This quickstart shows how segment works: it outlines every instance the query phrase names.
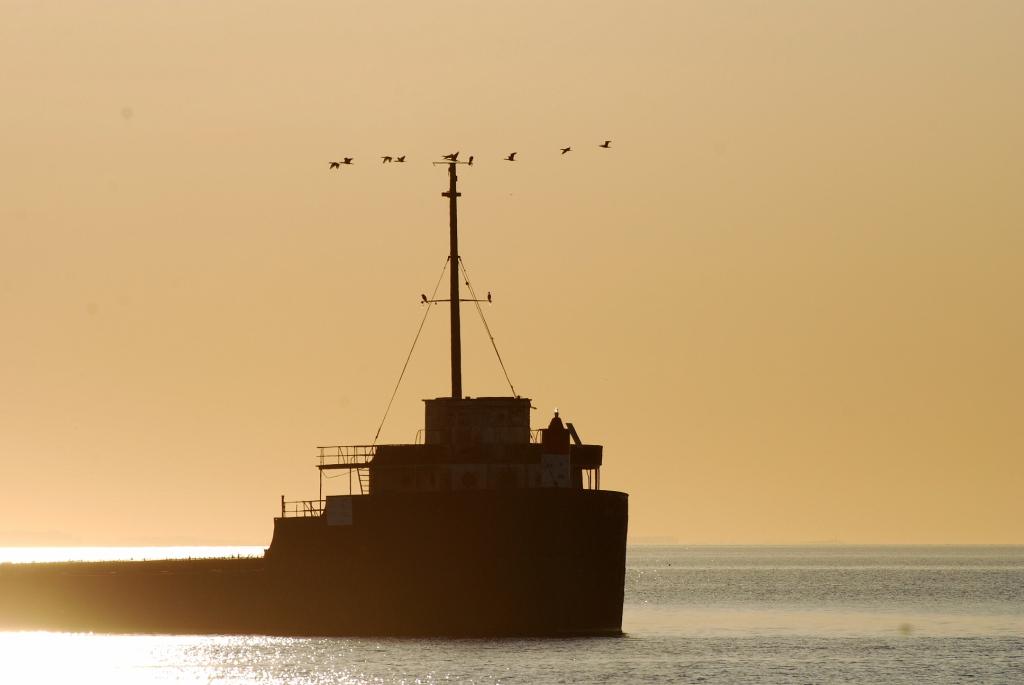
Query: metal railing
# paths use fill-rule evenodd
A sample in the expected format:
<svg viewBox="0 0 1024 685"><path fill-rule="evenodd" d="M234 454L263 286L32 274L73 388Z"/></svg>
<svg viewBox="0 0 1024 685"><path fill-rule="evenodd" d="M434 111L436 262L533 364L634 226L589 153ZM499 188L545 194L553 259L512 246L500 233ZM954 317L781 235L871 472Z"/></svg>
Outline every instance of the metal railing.
<svg viewBox="0 0 1024 685"><path fill-rule="evenodd" d="M281 501L281 518L290 517L311 517L320 516L324 513L325 500L306 500L286 501L282 494Z"/></svg>
<svg viewBox="0 0 1024 685"><path fill-rule="evenodd" d="M318 446L319 454L319 466L337 465L342 466L353 466L358 467L369 464L375 456L377 445L352 445L344 446L336 445L334 446Z"/></svg>
<svg viewBox="0 0 1024 685"><path fill-rule="evenodd" d="M529 441L532 445L541 443L542 437L542 429L529 429ZM422 428L417 430L414 440L414 444L424 444L426 435L428 433L427 429ZM519 426L502 426L496 429L502 431L518 431L523 429ZM437 436L448 431L442 429L429 431L432 435Z"/></svg>

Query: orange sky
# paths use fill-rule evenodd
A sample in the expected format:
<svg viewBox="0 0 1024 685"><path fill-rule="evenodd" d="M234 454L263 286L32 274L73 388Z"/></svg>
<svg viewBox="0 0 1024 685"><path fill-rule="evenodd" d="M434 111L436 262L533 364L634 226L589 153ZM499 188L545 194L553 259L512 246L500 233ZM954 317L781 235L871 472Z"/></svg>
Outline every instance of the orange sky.
<svg viewBox="0 0 1024 685"><path fill-rule="evenodd" d="M606 445L602 485L631 493L631 535L698 543L901 542L1024 543L1024 192L1024 5L1019 2L291 2L7 2L0 10L0 543L267 543L280 496L315 497L314 445L371 441L420 318L419 295L434 286L447 249L446 176L428 161L457 148L478 162L460 173L462 252L478 290L495 293L488 315L516 389L534 400L537 427L558 407L587 440ZM447 318L440 307L431 315L382 439L408 443L422 423L422 399L448 393ZM465 392L475 396L508 391L473 309L464 311ZM405 153L410 163L382 167L378 155ZM354 156L354 167L328 173L327 161Z"/></svg>

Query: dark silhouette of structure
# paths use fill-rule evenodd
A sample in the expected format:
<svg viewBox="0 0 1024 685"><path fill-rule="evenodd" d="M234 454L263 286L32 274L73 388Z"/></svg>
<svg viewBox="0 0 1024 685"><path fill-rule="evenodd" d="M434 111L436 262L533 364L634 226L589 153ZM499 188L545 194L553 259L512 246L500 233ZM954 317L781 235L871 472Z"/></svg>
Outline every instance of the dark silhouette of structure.
<svg viewBox="0 0 1024 685"><path fill-rule="evenodd" d="M443 159L454 162L458 161L459 152L449 154L443 156Z"/></svg>
<svg viewBox="0 0 1024 685"><path fill-rule="evenodd" d="M283 495L271 542L263 558L126 562L0 565L0 629L151 633L252 633L286 635L564 636L621 634L628 506L626 493L600 490L603 446L583 443L572 423L564 424L557 411L545 429L531 430L531 399L518 396L473 398L462 395L460 303L482 299L461 299L459 278L457 152L448 160L449 244L449 297L442 301L421 293L422 303L450 303L451 396L425 400L425 425L414 444L319 446L320 495L314 500L286 501ZM348 493L323 496L324 477L347 474Z"/></svg>

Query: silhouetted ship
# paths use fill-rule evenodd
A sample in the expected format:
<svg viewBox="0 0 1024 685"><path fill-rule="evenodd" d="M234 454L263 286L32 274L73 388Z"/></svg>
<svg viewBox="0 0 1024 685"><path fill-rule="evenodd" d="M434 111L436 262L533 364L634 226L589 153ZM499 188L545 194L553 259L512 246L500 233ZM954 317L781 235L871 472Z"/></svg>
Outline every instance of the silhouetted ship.
<svg viewBox="0 0 1024 685"><path fill-rule="evenodd" d="M0 628L116 632L311 635L533 636L616 635L621 633L627 523L627 494L599 489L602 446L582 443L572 423L564 424L557 414L544 429L531 430L529 398L462 396L458 266L456 164L448 163L450 215L451 396L425 400L425 426L414 444L319 447L321 490L326 471L348 472L349 494L308 501L282 501L270 546L262 558L0 565Z"/></svg>

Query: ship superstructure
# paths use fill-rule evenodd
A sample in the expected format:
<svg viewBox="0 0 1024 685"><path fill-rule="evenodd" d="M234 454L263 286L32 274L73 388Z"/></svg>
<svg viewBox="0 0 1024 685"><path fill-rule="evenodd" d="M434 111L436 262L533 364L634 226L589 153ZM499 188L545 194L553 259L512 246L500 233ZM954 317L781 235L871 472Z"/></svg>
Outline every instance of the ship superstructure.
<svg viewBox="0 0 1024 685"><path fill-rule="evenodd" d="M187 560L104 564L86 563L0 567L0 628L186 633L255 633L285 635L615 635L621 633L627 521L627 494L600 489L601 445L584 443L572 423L564 423L556 411L545 428L531 429L531 400L523 397L464 397L462 389L460 317L460 296L457 201L457 160L448 161L450 224L450 293L445 301L422 297L428 303L449 302L451 315L451 396L425 400L425 422L414 443L318 447L319 498L281 502L281 515L274 520L273 539L263 559ZM323 496L324 475L347 474L348 493Z"/></svg>

